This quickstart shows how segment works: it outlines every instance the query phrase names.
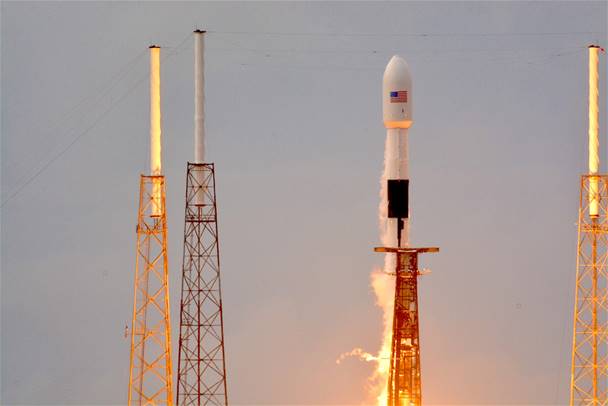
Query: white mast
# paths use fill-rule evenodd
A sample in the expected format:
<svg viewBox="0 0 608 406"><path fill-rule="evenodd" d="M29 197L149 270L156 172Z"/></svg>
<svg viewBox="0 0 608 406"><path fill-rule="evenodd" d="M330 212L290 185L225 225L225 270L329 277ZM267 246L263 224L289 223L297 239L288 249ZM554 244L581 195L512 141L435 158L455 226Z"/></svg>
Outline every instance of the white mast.
<svg viewBox="0 0 608 406"><path fill-rule="evenodd" d="M205 159L205 129L204 124L205 112L204 103L205 99L204 90L204 49L205 31L198 30L194 31L195 45L195 64L194 71L195 93L195 105L194 128L194 163L204 163Z"/></svg>
<svg viewBox="0 0 608 406"><path fill-rule="evenodd" d="M149 46L150 52L150 173L153 177L162 175L161 144L161 117L160 94L160 47L155 45ZM152 215L157 216L161 215L161 197L160 182L155 181L152 194L152 203L151 207Z"/></svg>
<svg viewBox="0 0 608 406"><path fill-rule="evenodd" d="M160 47L153 45L149 47L150 51L150 138L151 142L150 157L150 167L151 175L156 176L162 174L161 151L161 118L160 95Z"/></svg>
<svg viewBox="0 0 608 406"><path fill-rule="evenodd" d="M589 140L589 175L595 175L599 173L600 158L599 157L599 111L598 107L599 95L598 56L600 47L596 45L589 45L589 128L588 132ZM592 217L599 217L599 212L598 179L595 177L591 177L589 187L589 215Z"/></svg>

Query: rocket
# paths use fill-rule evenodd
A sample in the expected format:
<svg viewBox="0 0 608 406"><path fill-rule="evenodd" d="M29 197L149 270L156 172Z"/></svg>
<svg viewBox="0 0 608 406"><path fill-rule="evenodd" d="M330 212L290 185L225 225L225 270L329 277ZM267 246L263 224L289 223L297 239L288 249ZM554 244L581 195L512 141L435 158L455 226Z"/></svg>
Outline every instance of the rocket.
<svg viewBox="0 0 608 406"><path fill-rule="evenodd" d="M396 248L408 247L409 241L409 184L408 161L408 130L413 123L412 110L412 82L409 68L405 60L396 54L391 59L387 65L383 77L382 95L383 111L383 121L387 132L386 137L385 168L388 211L387 212L386 231L388 236L395 236Z"/></svg>
<svg viewBox="0 0 608 406"><path fill-rule="evenodd" d="M385 166L382 178L382 202L380 208L382 229L381 234L383 246L374 248L374 252L392 253L396 255L385 255L384 271L391 274L394 268L395 281L394 302L392 320L391 353L388 366L388 377L386 393L388 406L422 404L420 361L420 345L418 299L419 254L439 252L439 247L412 247L409 242L409 223L410 217L409 200L408 145L408 132L413 122L412 109L412 81L408 66L404 59L398 56L393 56L385 69L382 88L383 120L387 132L385 147Z"/></svg>

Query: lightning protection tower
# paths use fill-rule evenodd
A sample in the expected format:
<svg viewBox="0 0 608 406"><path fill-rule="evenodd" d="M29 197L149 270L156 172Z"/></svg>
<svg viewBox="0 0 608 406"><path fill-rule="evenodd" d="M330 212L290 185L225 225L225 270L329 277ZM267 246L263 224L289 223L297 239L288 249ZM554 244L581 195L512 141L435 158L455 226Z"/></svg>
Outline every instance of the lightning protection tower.
<svg viewBox="0 0 608 406"><path fill-rule="evenodd" d="M195 134L194 138L195 162L187 164L185 204L185 217L182 286L177 390L177 405L228 405L227 393L221 288L216 196L215 189L215 172L213 163L204 163L204 30L194 32L195 42Z"/></svg>
<svg viewBox="0 0 608 406"><path fill-rule="evenodd" d="M169 296L167 257L167 227L165 205L165 183L161 165L160 69L160 47L150 46L151 65L150 86L151 102L150 106L151 122L151 175L141 175L137 233L137 244L133 312L131 335L130 369L128 405L172 405L173 396L172 391Z"/></svg>
<svg viewBox="0 0 608 406"><path fill-rule="evenodd" d="M607 270L608 252L608 175L599 174L599 117L598 102L599 96L598 59L600 48L592 44L589 48L589 173L581 176L578 227L578 243L576 285L574 310L570 405L608 405L608 278Z"/></svg>

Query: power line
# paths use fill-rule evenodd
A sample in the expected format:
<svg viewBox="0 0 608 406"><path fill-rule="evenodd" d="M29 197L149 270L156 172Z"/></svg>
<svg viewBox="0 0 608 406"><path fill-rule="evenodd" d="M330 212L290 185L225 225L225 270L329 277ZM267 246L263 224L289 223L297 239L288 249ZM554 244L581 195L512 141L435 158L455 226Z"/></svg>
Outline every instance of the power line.
<svg viewBox="0 0 608 406"><path fill-rule="evenodd" d="M2 203L0 209L4 208L7 203L14 198L27 186L45 171L49 167L60 158L80 140L101 122L112 110L123 102L143 81L149 77L149 73L146 73L132 86L115 102L108 107L93 123L80 133L68 144L55 155L50 158L46 163L23 183L17 186ZM183 46L192 35L190 32L176 47L170 47L174 50L165 54L163 60L168 60L175 55L181 52ZM135 62L132 59L128 64L129 65ZM71 110L74 111L79 109L77 107ZM116 74L112 79L113 81L116 77ZM120 72L125 72L122 68ZM88 100L87 96L84 100ZM138 59L139 56L134 59Z"/></svg>
<svg viewBox="0 0 608 406"><path fill-rule="evenodd" d="M255 48L242 46L233 41L228 41L236 46L233 48L221 48L217 47L209 48L210 51L231 51L235 52L246 51L254 53L269 53L286 54L290 53L307 54L326 54L330 55L349 54L378 54L389 53L393 54L396 50L394 47L390 49L375 48L357 49L309 49L287 48ZM400 48L397 50L409 54L450 54L471 53L475 54L492 53L504 53L515 52L520 53L524 52L561 51L573 49L586 49L586 46L573 46L571 47L555 47L551 48L547 47L525 48L498 48L494 47L484 48L462 48L460 49L452 47L439 49L435 48L416 49Z"/></svg>
<svg viewBox="0 0 608 406"><path fill-rule="evenodd" d="M586 47L574 47L570 48L563 48L559 51L539 54L529 55L514 54L508 55L488 55L480 62L495 63L499 63L504 65L519 64L524 64L537 66L541 66L556 58L566 57L586 50ZM287 63L283 64L272 64L269 62L273 60L273 55L267 53L265 59L270 63L264 63L263 61L251 63L248 62L237 64L242 67L263 67L266 69L278 69L282 70L287 69L320 71L378 71L382 69L381 65L368 64L370 65L342 64L331 64L309 65L299 64L295 65ZM426 61L435 60L444 57L439 53L424 55L417 59ZM383 57L394 53L394 51L377 52L373 55ZM459 62L465 60L462 58L455 58L450 56L451 60Z"/></svg>
<svg viewBox="0 0 608 406"><path fill-rule="evenodd" d="M546 36L565 36L607 34L603 31L589 31L567 32L516 32L492 33L488 32L484 33L460 33L456 32L448 33L435 33L429 32L425 33L421 32L417 33L344 33L300 32L287 32L239 31L208 31L209 33L218 34L241 35L283 36L300 36L323 37L507 37L511 36L518 37L528 37L535 36L539 37Z"/></svg>
<svg viewBox="0 0 608 406"><path fill-rule="evenodd" d="M11 200L15 197L28 185L40 175L52 164L62 156L84 136L87 134L104 118L129 95L147 78L143 77L137 82L115 103L113 104L107 109L88 127L76 137L65 147L48 161L37 171L23 183L16 188L13 193L10 194L9 197L4 200L0 206L2 208Z"/></svg>
<svg viewBox="0 0 608 406"><path fill-rule="evenodd" d="M56 132L65 125L65 124L79 113L82 117L82 111L87 104L91 102L91 108L96 106L109 94L113 91L124 77L132 71L141 57L146 53L144 49L114 74L111 79L96 91L86 96L77 103L60 119L54 122L49 130L44 133L46 136ZM16 163L18 167L29 160L35 153L31 153L26 157L22 157L7 165L3 170L10 170ZM52 152L56 147L56 143L45 149ZM26 175L19 177L16 183L20 183ZM44 128L40 125L37 132Z"/></svg>

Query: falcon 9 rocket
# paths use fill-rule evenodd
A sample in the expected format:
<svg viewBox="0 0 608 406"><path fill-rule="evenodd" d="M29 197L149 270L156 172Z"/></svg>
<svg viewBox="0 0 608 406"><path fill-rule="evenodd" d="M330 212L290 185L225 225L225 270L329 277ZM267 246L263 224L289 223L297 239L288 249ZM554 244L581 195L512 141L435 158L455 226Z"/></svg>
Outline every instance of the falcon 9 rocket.
<svg viewBox="0 0 608 406"><path fill-rule="evenodd" d="M387 132L385 148L385 165L383 178L386 182L382 205L387 205L381 209L381 213L386 213L386 217L382 216L381 221L385 226L382 232L382 239L385 246L375 248L376 252L386 253L384 272L396 276L391 335L391 351L386 390L387 406L420 406L422 396L421 379L419 325L418 298L418 253L439 252L437 247L411 248L409 238L409 186L408 161L408 130L413 121L412 110L412 80L407 63L400 56L393 56L385 70L383 80L383 119ZM395 257L388 256L395 253Z"/></svg>
<svg viewBox="0 0 608 406"><path fill-rule="evenodd" d="M396 236L396 247L407 247L409 240L409 185L408 162L408 130L413 121L412 112L412 82L407 63L400 56L393 56L385 69L383 80L383 117L384 125L387 130L385 168L387 183L388 211L386 229L388 236Z"/></svg>

